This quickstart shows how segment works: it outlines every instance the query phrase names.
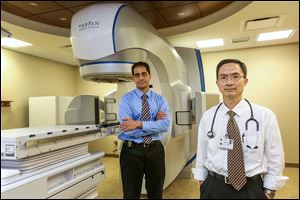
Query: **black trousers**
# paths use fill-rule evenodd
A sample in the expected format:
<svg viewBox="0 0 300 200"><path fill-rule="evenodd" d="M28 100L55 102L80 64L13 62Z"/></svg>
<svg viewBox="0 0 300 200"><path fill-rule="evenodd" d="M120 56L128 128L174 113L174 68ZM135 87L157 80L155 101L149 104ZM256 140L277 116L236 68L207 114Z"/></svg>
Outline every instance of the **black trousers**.
<svg viewBox="0 0 300 200"><path fill-rule="evenodd" d="M123 199L139 199L141 194L142 182L145 174L145 186L147 191L147 195L149 199L162 199L163 186L165 177L165 154L163 144L159 141L153 141L149 147L144 147L143 144L137 144L133 143L129 145L130 144L124 142L122 148L120 158L121 176L122 180L123 192Z"/></svg>
<svg viewBox="0 0 300 200"><path fill-rule="evenodd" d="M263 188L263 182L260 176L258 179L247 181L246 185L239 191L236 191L230 184L226 184L223 180L218 179L210 175L208 175L207 179L203 182L200 188L200 198L203 199L267 199L267 198L264 193Z"/></svg>

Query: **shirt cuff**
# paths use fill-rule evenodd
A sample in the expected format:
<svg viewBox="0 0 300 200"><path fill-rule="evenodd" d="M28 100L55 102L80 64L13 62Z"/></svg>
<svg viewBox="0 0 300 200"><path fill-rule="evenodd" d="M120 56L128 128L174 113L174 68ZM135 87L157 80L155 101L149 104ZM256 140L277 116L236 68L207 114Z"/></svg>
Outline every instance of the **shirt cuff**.
<svg viewBox="0 0 300 200"><path fill-rule="evenodd" d="M192 172L194 175L194 179L203 181L204 180L207 178L208 174L208 172L206 168L202 169L198 168L192 168Z"/></svg>
<svg viewBox="0 0 300 200"><path fill-rule="evenodd" d="M285 184L289 179L289 177L285 176L273 176L269 174L266 174L264 177L264 188L267 188L271 190L276 190L281 187L283 187Z"/></svg>
<svg viewBox="0 0 300 200"><path fill-rule="evenodd" d="M145 121L141 121L142 123L142 131L147 132L152 129L150 127L149 125L149 122Z"/></svg>

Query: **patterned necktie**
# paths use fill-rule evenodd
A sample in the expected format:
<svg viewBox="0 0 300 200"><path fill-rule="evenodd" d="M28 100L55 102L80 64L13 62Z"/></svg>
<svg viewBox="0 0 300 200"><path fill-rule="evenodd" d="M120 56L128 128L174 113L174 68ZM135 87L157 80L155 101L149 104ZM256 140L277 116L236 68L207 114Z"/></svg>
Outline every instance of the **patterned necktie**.
<svg viewBox="0 0 300 200"><path fill-rule="evenodd" d="M147 96L145 93L142 97L142 111L141 120L144 121L149 121L150 119L150 111L149 104L147 100ZM142 137L144 142L148 144L150 144L152 140L152 139L151 135L147 135Z"/></svg>
<svg viewBox="0 0 300 200"><path fill-rule="evenodd" d="M233 139L233 148L232 150L228 150L228 180L231 185L238 191L247 183L245 172L245 168L244 164L242 146L238 126L234 118L235 113L232 111L228 111L228 115L230 116L227 126L227 132L229 136L230 139Z"/></svg>

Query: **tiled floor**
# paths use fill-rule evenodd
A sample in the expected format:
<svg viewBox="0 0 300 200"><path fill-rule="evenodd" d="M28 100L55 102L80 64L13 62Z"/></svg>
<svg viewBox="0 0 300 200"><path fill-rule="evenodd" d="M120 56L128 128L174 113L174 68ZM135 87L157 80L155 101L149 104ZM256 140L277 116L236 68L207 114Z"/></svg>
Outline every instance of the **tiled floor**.
<svg viewBox="0 0 300 200"><path fill-rule="evenodd" d="M106 175L105 179L99 184L98 188L99 194L101 199L121 199L122 197L121 185L119 167L119 159L112 157L106 157L102 158L103 163L104 161ZM199 190L198 183L195 179L190 179L176 178L173 183L172 183L164 190L163 197L165 199L199 199ZM284 175L289 177L290 179L284 187L278 190L275 199L299 199L299 168L286 168L284 171ZM146 198L143 194L140 198Z"/></svg>

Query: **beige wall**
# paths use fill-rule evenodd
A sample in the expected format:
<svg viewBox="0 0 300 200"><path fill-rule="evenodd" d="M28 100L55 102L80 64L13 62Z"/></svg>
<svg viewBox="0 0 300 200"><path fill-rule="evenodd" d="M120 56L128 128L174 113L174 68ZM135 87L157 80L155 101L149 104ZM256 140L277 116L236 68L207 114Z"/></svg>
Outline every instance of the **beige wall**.
<svg viewBox="0 0 300 200"><path fill-rule="evenodd" d="M1 107L1 129L17 128L29 126L28 107L28 98L34 96L52 96L54 95L71 96L75 95L75 80L74 78L76 69L72 66L24 54L1 48L1 100L12 100L11 107Z"/></svg>
<svg viewBox="0 0 300 200"><path fill-rule="evenodd" d="M80 76L78 67L69 65L32 56L1 48L1 100L12 100L11 107L1 107L1 129L17 128L29 126L28 107L28 98L34 96L63 96L90 95L98 95L102 100L104 95L116 88L116 84L102 83L98 83L82 80Z"/></svg>
<svg viewBox="0 0 300 200"><path fill-rule="evenodd" d="M206 92L219 92L215 83L216 79L216 66L219 61L226 58L234 58L239 59L245 63L248 69L248 83L244 91L244 97L250 101L268 107L276 114L279 124L283 141L285 152L286 163L299 163L299 43L296 44L282 45L266 47L234 50L210 53L203 53L202 58L204 69L206 88Z"/></svg>

